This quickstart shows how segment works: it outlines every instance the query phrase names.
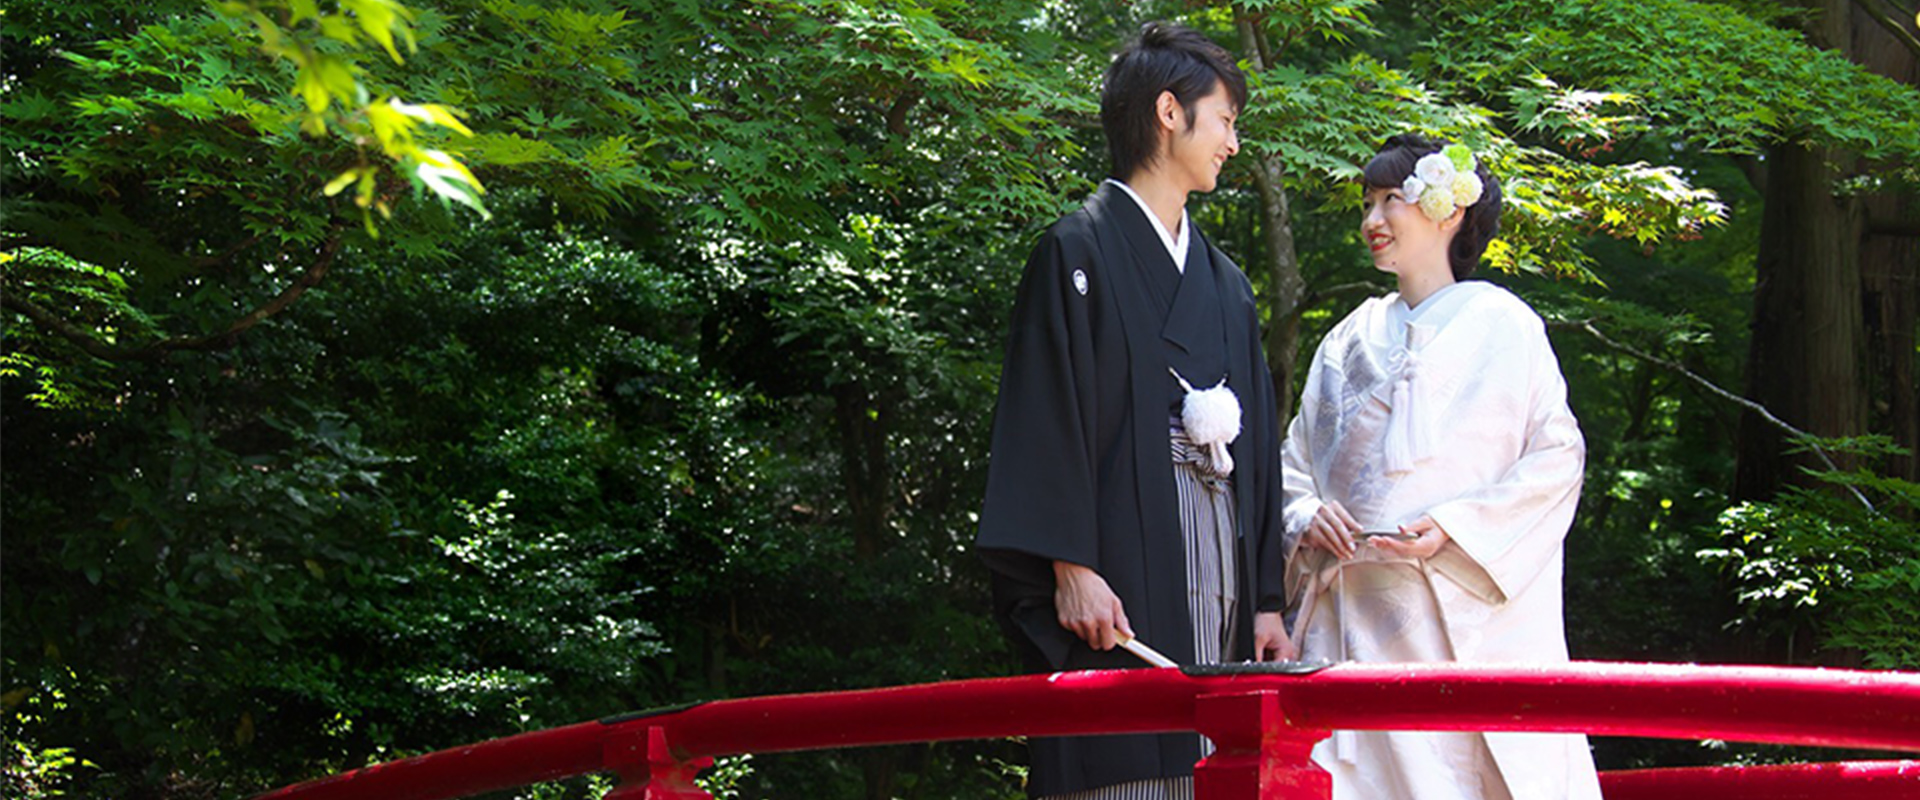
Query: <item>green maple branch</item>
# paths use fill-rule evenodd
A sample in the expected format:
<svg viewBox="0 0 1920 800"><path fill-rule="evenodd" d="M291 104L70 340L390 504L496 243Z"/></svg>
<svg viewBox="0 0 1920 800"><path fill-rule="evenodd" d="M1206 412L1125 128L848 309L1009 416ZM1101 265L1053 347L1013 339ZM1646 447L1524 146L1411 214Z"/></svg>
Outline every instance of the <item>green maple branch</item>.
<svg viewBox="0 0 1920 800"><path fill-rule="evenodd" d="M175 351L218 351L232 348L243 334L263 321L281 312L323 279L334 262L343 243L344 227L337 224L321 247L314 261L303 273L271 300L236 320L221 332L202 336L173 337L138 346L115 345L101 340L89 330L26 298L9 291L0 283L0 306L19 313L74 345L87 354L108 361L155 361Z"/></svg>

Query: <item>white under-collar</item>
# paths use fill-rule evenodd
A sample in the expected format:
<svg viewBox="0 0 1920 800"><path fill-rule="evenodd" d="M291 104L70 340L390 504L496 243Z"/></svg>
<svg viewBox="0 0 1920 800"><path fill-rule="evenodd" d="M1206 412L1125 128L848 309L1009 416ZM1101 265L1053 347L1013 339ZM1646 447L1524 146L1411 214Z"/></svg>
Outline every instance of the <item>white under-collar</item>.
<svg viewBox="0 0 1920 800"><path fill-rule="evenodd" d="M1191 227L1187 214L1183 207L1177 237L1167 231L1160 219L1140 196L1124 182L1109 177L1106 182L1119 187L1136 203L1151 223L1154 230L1158 235L1177 269L1183 273L1190 244L1189 234Z"/></svg>

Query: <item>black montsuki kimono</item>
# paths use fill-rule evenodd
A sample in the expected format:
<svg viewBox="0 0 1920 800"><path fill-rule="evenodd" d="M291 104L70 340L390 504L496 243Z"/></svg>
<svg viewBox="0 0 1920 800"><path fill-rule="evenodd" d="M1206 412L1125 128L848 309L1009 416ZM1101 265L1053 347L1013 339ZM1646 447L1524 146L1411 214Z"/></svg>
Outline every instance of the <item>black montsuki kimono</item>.
<svg viewBox="0 0 1920 800"><path fill-rule="evenodd" d="M993 575L995 612L1033 671L1142 667L1144 663L1122 649L1096 652L1056 621L1052 560L1092 566L1120 598L1136 636L1181 664L1194 663L1183 541L1167 430L1182 392L1167 371L1171 364L1197 388L1211 387L1224 375L1243 406L1242 432L1231 445L1239 536L1239 596L1235 660L1251 658L1253 611L1278 611L1283 607L1282 494L1279 421L1250 284L1242 271L1194 230L1184 273L1176 269L1146 215L1120 188L1106 183L1082 208L1053 224L1032 252L1017 294L995 416L988 484L977 544ZM1188 734L1034 738L1029 792L1042 797L1136 780L1189 775L1200 754L1196 737Z"/></svg>

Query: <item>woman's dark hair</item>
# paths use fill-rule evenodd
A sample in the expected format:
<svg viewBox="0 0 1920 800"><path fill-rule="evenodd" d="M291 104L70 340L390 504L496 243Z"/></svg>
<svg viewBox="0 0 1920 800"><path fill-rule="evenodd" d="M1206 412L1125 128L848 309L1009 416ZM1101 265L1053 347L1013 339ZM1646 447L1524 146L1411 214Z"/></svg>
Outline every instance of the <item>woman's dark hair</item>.
<svg viewBox="0 0 1920 800"><path fill-rule="evenodd" d="M1483 162L1478 162L1475 171L1484 186L1481 198L1465 210L1463 218L1448 247L1448 258L1455 280L1465 279L1475 270L1490 241L1499 234L1502 195L1499 183L1489 172ZM1431 140L1416 134L1400 134L1389 139L1362 170L1362 181L1367 189L1398 189L1412 173L1419 159L1428 154L1439 152L1452 143L1442 140ZM1410 203L1418 198L1408 198Z"/></svg>
<svg viewBox="0 0 1920 800"><path fill-rule="evenodd" d="M1157 158L1156 103L1162 91L1171 91L1185 111L1189 128L1195 120L1195 104L1214 90L1216 84L1224 84L1236 111L1244 109L1247 97L1246 79L1230 53L1197 31L1172 23L1150 22L1143 26L1139 36L1118 53L1106 72L1101 99L1101 118L1111 158L1112 177L1124 180Z"/></svg>

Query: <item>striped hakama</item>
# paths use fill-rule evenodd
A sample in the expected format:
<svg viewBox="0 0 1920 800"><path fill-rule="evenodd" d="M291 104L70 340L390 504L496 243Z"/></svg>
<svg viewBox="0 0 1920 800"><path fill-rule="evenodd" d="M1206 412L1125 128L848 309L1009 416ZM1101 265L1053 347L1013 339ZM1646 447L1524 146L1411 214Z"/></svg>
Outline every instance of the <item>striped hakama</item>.
<svg viewBox="0 0 1920 800"><path fill-rule="evenodd" d="M1233 623L1237 609L1237 561L1235 556L1238 536L1231 476L1219 474L1204 449L1193 444L1177 420L1172 421L1170 435L1171 453L1177 491L1181 531L1185 543L1187 599L1197 663L1219 663L1223 653L1232 652L1236 634ZM1046 800L1190 800L1193 796L1192 776L1130 782L1051 797ZM1202 757L1212 752L1212 745L1200 736Z"/></svg>

